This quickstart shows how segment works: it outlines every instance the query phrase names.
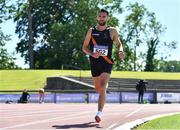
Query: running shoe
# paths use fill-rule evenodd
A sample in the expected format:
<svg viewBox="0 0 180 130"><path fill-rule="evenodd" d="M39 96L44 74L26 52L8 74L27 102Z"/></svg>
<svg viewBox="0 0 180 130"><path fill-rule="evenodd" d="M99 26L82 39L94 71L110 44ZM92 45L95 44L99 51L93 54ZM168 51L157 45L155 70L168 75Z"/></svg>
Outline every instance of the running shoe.
<svg viewBox="0 0 180 130"><path fill-rule="evenodd" d="M101 119L97 114L95 117L96 122L98 123L102 120Z"/></svg>

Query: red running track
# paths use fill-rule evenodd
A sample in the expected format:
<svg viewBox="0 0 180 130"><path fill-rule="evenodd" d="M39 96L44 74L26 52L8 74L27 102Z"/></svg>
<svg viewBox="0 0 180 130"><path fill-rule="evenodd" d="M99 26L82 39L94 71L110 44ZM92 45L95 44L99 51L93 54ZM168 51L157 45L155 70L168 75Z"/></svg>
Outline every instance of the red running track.
<svg viewBox="0 0 180 130"><path fill-rule="evenodd" d="M0 130L52 130L56 129L77 130L96 130L100 129L105 130L111 130L123 124L139 119L156 115L169 113L180 112L180 104L110 104L106 104L102 116L102 120L99 126L94 121L94 117L97 111L97 104L94 103L90 104L79 103L75 103L69 104L64 103L60 104L0 104Z"/></svg>

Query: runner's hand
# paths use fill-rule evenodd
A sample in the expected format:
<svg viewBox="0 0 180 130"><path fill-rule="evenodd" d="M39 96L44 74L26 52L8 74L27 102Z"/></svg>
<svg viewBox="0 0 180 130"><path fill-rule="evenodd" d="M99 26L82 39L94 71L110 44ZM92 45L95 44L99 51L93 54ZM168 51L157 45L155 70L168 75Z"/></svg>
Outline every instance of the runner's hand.
<svg viewBox="0 0 180 130"><path fill-rule="evenodd" d="M118 54L120 59L123 60L124 60L125 56L125 55L124 51L119 51Z"/></svg>
<svg viewBox="0 0 180 130"><path fill-rule="evenodd" d="M95 58L100 58L98 57L102 54L100 52L95 52L97 53L93 53L91 56Z"/></svg>

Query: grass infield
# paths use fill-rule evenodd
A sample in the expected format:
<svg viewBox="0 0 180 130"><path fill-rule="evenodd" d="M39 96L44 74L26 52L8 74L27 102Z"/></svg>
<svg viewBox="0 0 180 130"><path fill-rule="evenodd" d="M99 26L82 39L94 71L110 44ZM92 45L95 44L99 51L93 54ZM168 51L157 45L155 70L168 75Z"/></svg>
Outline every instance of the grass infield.
<svg viewBox="0 0 180 130"><path fill-rule="evenodd" d="M171 130L169 129L174 130L180 130L180 114L176 114L176 115L167 116L159 118L153 120L143 124L139 126L138 127L133 129L134 130Z"/></svg>

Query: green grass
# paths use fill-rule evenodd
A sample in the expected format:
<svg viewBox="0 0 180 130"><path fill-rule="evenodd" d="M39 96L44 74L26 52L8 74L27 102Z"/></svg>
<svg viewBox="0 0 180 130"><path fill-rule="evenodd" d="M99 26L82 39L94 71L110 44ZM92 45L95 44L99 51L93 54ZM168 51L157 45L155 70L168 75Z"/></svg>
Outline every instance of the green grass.
<svg viewBox="0 0 180 130"><path fill-rule="evenodd" d="M52 76L75 76L79 77L80 75L80 71L78 70L0 70L0 90L21 90L25 88L31 90L36 90L42 87L46 84L46 78ZM117 71L113 71L111 77L118 78L129 78L142 79L161 79L165 80L167 79L176 80L180 79L180 73L169 73L151 72L129 72ZM84 76L90 77L91 75L90 71L81 71L81 76L84 77L86 77Z"/></svg>
<svg viewBox="0 0 180 130"><path fill-rule="evenodd" d="M31 90L36 90L42 87L46 84L46 79L47 77L64 75L68 75L79 76L81 72L72 70L74 71L66 70L68 71L52 70L1 70L0 73L0 90L21 90L25 88ZM85 71L82 76L86 76L89 74L87 73L86 75Z"/></svg>
<svg viewBox="0 0 180 130"><path fill-rule="evenodd" d="M123 72L119 71L115 71L113 72L111 77L123 78L127 78L140 79L152 79L167 80L180 80L180 73L167 73L163 72L165 73L161 72L125 72L127 71Z"/></svg>
<svg viewBox="0 0 180 130"><path fill-rule="evenodd" d="M144 129L145 130L149 129L153 130L160 129L166 129L164 130L175 129L180 130L180 114L176 114L176 115L167 116L159 118L153 120L143 124L132 130L140 130Z"/></svg>

